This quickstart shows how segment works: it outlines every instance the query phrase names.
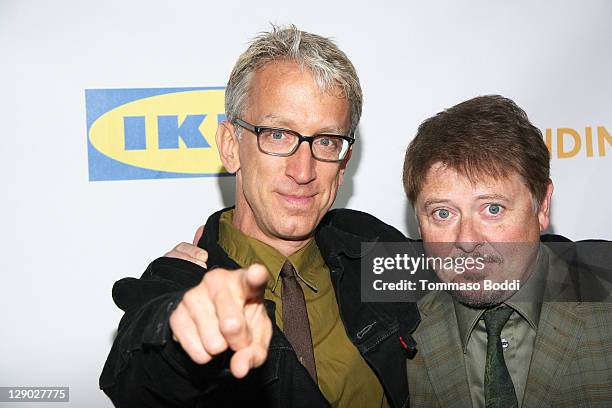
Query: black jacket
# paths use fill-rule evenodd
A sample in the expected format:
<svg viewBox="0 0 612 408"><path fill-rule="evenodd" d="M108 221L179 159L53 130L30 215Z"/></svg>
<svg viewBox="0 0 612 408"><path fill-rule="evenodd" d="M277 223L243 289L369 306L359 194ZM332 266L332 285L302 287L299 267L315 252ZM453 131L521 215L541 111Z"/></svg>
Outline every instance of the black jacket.
<svg viewBox="0 0 612 408"><path fill-rule="evenodd" d="M100 378L100 386L117 407L240 407L329 407L328 403L305 369L299 362L290 344L275 324L267 360L262 367L251 371L243 381L232 377L228 369L229 351L206 365L194 364L179 345L172 341L168 323L169 317L186 290L198 284L206 270L190 262L171 258L160 258L151 263L140 279L126 278L116 282L113 288L113 300L125 313L119 325L118 332ZM380 380L392 407L407 407L408 399L405 357L414 351L415 344L410 335L420 320L415 303L362 303L360 299L360 265L362 254L361 242L381 242L406 241L404 234L366 213L346 209L330 211L317 228L315 239L330 271L342 320L349 337ZM208 268L221 267L232 269L239 268L218 245L218 224L221 210L211 216L205 226L205 233L198 245L209 252ZM267 311L274 322L274 303L266 301Z"/></svg>

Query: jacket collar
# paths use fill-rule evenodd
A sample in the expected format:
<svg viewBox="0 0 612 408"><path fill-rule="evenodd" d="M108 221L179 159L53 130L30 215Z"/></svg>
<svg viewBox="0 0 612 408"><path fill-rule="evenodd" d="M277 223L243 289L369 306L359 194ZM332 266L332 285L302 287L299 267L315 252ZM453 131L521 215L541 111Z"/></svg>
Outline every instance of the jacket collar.
<svg viewBox="0 0 612 408"><path fill-rule="evenodd" d="M228 207L214 213L209 217L205 225L203 234L198 242L198 246L208 251L208 260L207 262L209 270L219 267L223 267L228 268L228 265L237 269L240 268L225 252L218 243L219 239L219 223L221 215L224 212L234 208L235 207Z"/></svg>

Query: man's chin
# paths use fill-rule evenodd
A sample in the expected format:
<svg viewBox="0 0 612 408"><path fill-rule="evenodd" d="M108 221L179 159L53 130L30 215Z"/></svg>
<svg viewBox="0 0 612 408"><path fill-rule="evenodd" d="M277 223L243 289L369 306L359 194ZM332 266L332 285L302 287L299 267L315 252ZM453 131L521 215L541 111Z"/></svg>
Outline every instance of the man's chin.
<svg viewBox="0 0 612 408"><path fill-rule="evenodd" d="M465 305L474 308L488 308L496 306L500 304L512 296L513 292L505 291L489 291L479 290L477 291L450 291L451 294L456 300Z"/></svg>
<svg viewBox="0 0 612 408"><path fill-rule="evenodd" d="M467 306L475 308L488 308L496 306L502 303L511 297L516 291L514 290L502 290L484 289L484 280L486 279L486 275L479 273L474 273L469 275L462 275L453 280L454 283L477 284L479 285L479 289L467 290L453 290L449 293L458 301Z"/></svg>
<svg viewBox="0 0 612 408"><path fill-rule="evenodd" d="M277 236L283 240L288 241L304 241L314 236L314 231L312 231L308 233L295 233L291 234L287 233L288 234L279 233Z"/></svg>
<svg viewBox="0 0 612 408"><path fill-rule="evenodd" d="M317 222L310 219L312 217L307 217L293 216L291 222L287 224L279 225L275 228L277 237L287 241L302 241L312 237L316 228Z"/></svg>

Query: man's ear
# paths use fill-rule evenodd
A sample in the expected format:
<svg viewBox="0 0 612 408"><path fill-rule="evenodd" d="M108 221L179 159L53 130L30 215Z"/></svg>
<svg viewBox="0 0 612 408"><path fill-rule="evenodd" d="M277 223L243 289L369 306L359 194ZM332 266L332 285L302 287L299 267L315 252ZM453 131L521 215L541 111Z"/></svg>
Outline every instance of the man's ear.
<svg viewBox="0 0 612 408"><path fill-rule="evenodd" d="M540 233L547 229L550 223L550 210L551 200L554 188L552 180L549 179L545 196L540 204L538 212L538 217L540 228Z"/></svg>
<svg viewBox="0 0 612 408"><path fill-rule="evenodd" d="M344 180L344 176L348 162L352 154L352 147L350 147L348 152L346 156L340 164L339 177L339 186L343 184Z"/></svg>
<svg viewBox="0 0 612 408"><path fill-rule="evenodd" d="M219 123L215 137L217 146L221 160L226 170L231 173L235 173L240 169L239 146L238 140L235 132L235 128L229 121L223 121Z"/></svg>

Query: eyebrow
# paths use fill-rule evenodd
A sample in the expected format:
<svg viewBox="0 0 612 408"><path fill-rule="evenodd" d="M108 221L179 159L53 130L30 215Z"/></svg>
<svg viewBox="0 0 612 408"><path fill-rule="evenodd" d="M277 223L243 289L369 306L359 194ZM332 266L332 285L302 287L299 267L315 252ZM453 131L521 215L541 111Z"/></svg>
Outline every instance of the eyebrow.
<svg viewBox="0 0 612 408"><path fill-rule="evenodd" d="M280 120L282 122L285 120L274 114L268 114L263 117L264 120L269 119L276 120Z"/></svg>
<svg viewBox="0 0 612 408"><path fill-rule="evenodd" d="M289 130L293 130L292 122L284 118L274 114L268 114L263 117L264 121L270 120L274 121L278 123L278 125L263 125L270 127L279 127L284 128ZM343 135L346 133L342 129L336 126L327 126L329 127L324 127L320 130L313 134L315 135L324 134L336 134Z"/></svg>
<svg viewBox="0 0 612 408"><path fill-rule="evenodd" d="M484 194L486 195L481 195L477 196L477 199L486 200L506 200L507 202L508 198L506 196L499 194Z"/></svg>
<svg viewBox="0 0 612 408"><path fill-rule="evenodd" d="M424 207L426 208L435 204L446 203L450 202L450 200L448 199L441 199L433 198L435 199L430 199L425 201L424 203Z"/></svg>
<svg viewBox="0 0 612 408"><path fill-rule="evenodd" d="M506 196L499 194L484 194L482 195L478 195L475 199L484 200L501 200L508 201L508 198ZM438 204L442 204L451 202L451 199L437 198L432 198L424 202L424 208L427 208L433 205Z"/></svg>

